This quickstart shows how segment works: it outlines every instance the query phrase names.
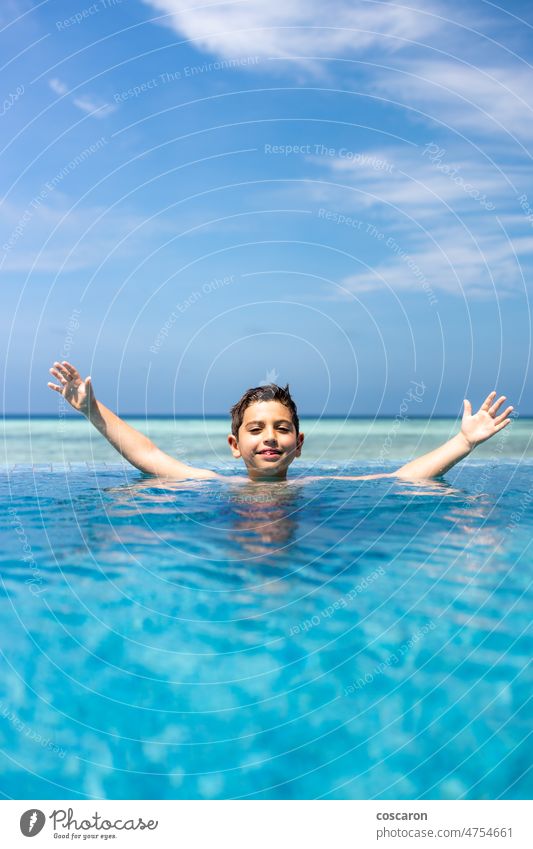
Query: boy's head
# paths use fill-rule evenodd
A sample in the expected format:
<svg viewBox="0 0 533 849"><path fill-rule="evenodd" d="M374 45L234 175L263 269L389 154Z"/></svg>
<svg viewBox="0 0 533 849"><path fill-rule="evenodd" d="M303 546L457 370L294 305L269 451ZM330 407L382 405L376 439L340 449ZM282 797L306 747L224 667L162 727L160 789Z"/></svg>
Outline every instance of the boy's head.
<svg viewBox="0 0 533 849"><path fill-rule="evenodd" d="M231 408L232 424L232 433L227 437L234 457L243 459L250 477L257 480L270 478L285 479L288 467L295 458L300 456L305 434L299 432L299 421L296 405L290 394L288 385L284 388L272 383L247 390L238 402Z"/></svg>

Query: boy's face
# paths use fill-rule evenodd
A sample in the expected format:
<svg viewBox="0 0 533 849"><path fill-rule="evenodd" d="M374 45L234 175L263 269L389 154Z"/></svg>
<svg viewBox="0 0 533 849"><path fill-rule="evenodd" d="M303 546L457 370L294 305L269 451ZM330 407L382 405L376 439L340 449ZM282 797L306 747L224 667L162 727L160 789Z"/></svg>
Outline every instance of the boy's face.
<svg viewBox="0 0 533 849"><path fill-rule="evenodd" d="M291 416L290 410L278 401L260 401L252 404L246 408L237 439L232 434L228 436L228 442L235 458L243 458L250 478L257 480L272 478L284 480L290 463L301 454L301 449L304 439L304 433L297 435Z"/></svg>

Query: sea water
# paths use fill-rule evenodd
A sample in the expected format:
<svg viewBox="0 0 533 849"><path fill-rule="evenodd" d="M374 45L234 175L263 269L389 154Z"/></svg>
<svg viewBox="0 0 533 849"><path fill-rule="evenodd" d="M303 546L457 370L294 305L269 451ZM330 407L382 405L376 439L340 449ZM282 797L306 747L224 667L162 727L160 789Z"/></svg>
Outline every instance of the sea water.
<svg viewBox="0 0 533 849"><path fill-rule="evenodd" d="M376 471L376 461L331 454L330 443L340 442L330 425L311 461L294 463L287 484L237 484L222 452L222 428L209 426L216 456L209 465L225 474L227 481L162 483L125 465L98 460L99 442L92 459L80 452L83 430L58 437L56 425L36 422L29 457L26 425L19 422L19 443L9 434L12 462L1 471L0 696L1 791L7 798L334 799L373 798L530 798L531 594L533 460L511 456L519 449L496 438L485 457L474 454L439 480L415 485L392 479L336 481L325 476ZM402 435L412 449L421 434L415 430ZM384 455L379 467L391 471L396 463ZM349 435L365 439L360 423ZM305 482L308 473L325 475L318 481ZM380 424L382 444L391 423Z"/></svg>

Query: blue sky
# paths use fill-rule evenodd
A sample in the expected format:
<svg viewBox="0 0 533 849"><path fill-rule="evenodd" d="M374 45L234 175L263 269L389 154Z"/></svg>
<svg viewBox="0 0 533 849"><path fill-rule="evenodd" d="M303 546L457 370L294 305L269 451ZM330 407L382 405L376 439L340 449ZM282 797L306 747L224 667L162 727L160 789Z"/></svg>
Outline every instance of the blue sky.
<svg viewBox="0 0 533 849"><path fill-rule="evenodd" d="M530 366L533 221L532 7L526 3L411 3L283 0L206 3L176 0L98 0L92 3L7 1L0 12L3 73L0 265L2 301L3 407L6 412L55 413L58 398L45 387L52 359L67 358L92 377L98 398L121 412L225 413L246 388L269 380L290 385L302 414L395 415L413 380L425 387L417 414L459 414L464 396L477 405L493 387L507 395L522 415L533 415Z"/></svg>

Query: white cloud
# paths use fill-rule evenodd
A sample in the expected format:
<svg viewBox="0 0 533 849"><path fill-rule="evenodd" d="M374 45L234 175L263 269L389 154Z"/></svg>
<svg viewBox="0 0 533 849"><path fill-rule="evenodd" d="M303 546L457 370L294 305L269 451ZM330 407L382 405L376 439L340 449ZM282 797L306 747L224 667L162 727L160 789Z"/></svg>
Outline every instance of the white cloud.
<svg viewBox="0 0 533 849"><path fill-rule="evenodd" d="M533 235L519 235L513 230L507 238L497 218L518 210L518 202L512 184L527 178L528 168L513 166L511 182L494 166L468 156L435 155L436 146L414 148L390 148L359 151L352 157L312 157L312 162L326 174L323 181L304 184L303 188L311 198L331 210L363 221L357 249L374 270L363 269L345 277L340 283L351 291L361 292L382 289L385 285L401 290L461 293L477 296L489 296L495 288L499 296L512 294L523 289L526 272L522 264L529 263L533 246ZM330 215L337 236L343 232Z"/></svg>
<svg viewBox="0 0 533 849"><path fill-rule="evenodd" d="M109 255L124 237L124 243L118 248L120 257L134 254L145 249L144 235L153 235L157 225L149 224L137 231L133 240L126 237L145 220L133 214L109 214L105 207L88 207L70 210L65 195L60 195L52 201L32 202L24 206L4 201L0 208L0 274L17 272L21 273L40 272L56 273L61 270L67 272L93 268Z"/></svg>
<svg viewBox="0 0 533 849"><path fill-rule="evenodd" d="M461 216L477 216L513 203L517 206L513 185L527 177L528 169L515 166L507 172L481 156L473 157L471 149L461 152L455 147L455 155L447 149L432 143L427 145L403 146L358 150L339 149L336 156L309 156L308 161L325 175L324 182L312 183L307 190L314 199L346 205L347 198L352 197L354 205L361 209L380 208L385 214L432 218L455 213Z"/></svg>
<svg viewBox="0 0 533 849"><path fill-rule="evenodd" d="M101 118L105 117L116 110L116 106L109 104L99 102L87 96L71 98L74 106L84 112L96 118ZM64 82L57 78L52 78L48 80L48 84L52 91L61 96L67 95L69 88Z"/></svg>
<svg viewBox="0 0 533 849"><path fill-rule="evenodd" d="M114 209L98 206L81 206L73 208L75 201L55 188L47 192L45 198L39 195L25 204L4 201L0 207L0 281L5 273L69 272L95 268L103 261L109 261L145 258L150 251L159 247L164 254L166 244L171 243L183 233L187 233L187 238L203 237L206 233L219 231L219 223L205 224L205 216L201 210L193 211L179 207L150 217L120 208Z"/></svg>
<svg viewBox="0 0 533 849"><path fill-rule="evenodd" d="M57 78L53 78L48 81L50 89L59 95L65 95L68 91L68 87L62 81Z"/></svg>
<svg viewBox="0 0 533 849"><path fill-rule="evenodd" d="M218 3L201 0L142 0L162 15L157 21L189 39L196 48L226 58L254 55L263 58L291 58L293 64L326 74L329 65L317 61L319 57L358 58L367 51L371 60L384 54L396 54L395 67L389 71L367 65L365 87L429 114L417 117L434 124L436 132L443 133L433 118L454 128L479 133L509 133L530 138L533 134L533 98L530 67L518 59L510 59L503 40L508 17L479 9L474 17L466 4L443 5L435 1L420 4L418 0L405 6L389 2L372 3L361 0L333 0L319 4L301 0L239 0ZM267 66L272 72L280 66L276 61ZM484 32L492 41L489 54ZM443 50L453 58L442 60ZM265 63L251 67L264 71Z"/></svg>
<svg viewBox="0 0 533 849"><path fill-rule="evenodd" d="M407 63L404 67L389 74L382 74L372 84L373 90L392 97L410 106L415 106L427 113L427 121L433 123L437 132L443 132L433 120L442 121L452 129L460 129L488 138L488 133L501 133L530 138L533 134L533 92L531 83L532 77L530 67L520 65L475 67L459 61L431 61Z"/></svg>
<svg viewBox="0 0 533 849"><path fill-rule="evenodd" d="M413 216L421 214L432 217L440 216L448 207L463 214L494 207L497 199L510 192L504 175L488 165L470 161L467 157L453 156L444 148L439 148L442 153L439 159L435 147L419 146L413 149L377 149L362 151L348 151L348 155L333 157L313 157L312 162L319 167L324 167L333 181L352 186L357 190L357 204L365 208L387 205L398 208ZM327 186L320 191L327 193L331 191Z"/></svg>
<svg viewBox="0 0 533 849"><path fill-rule="evenodd" d="M340 285L353 292L378 291L388 287L396 291L410 291L424 293L429 297L433 294L438 301L439 292L481 298L491 297L496 292L498 298L509 296L523 288L520 266L513 254L513 244L502 240L498 245L488 236L477 240L477 246L461 228L451 226L431 234L436 243L424 248L416 244L404 242L400 239L392 237L392 242L383 241L382 258L372 271L366 270L347 276L340 281Z"/></svg>
<svg viewBox="0 0 533 849"><path fill-rule="evenodd" d="M86 97L84 98L74 98L73 101L74 105L81 110L91 115L92 117L101 118L105 117L116 110L116 106L109 104L100 104Z"/></svg>
<svg viewBox="0 0 533 849"><path fill-rule="evenodd" d="M143 0L148 5L168 16L160 21L191 40L199 48L223 57L254 55L262 57L293 57L341 55L374 48L378 45L385 51L395 51L405 46L407 40L422 40L440 28L441 21L430 14L438 7L429 1L418 8L396 5L392 2L375 4L356 0L331 0L320 4L301 0L243 0L208 4L203 0ZM300 64L308 64L304 58L298 58Z"/></svg>

